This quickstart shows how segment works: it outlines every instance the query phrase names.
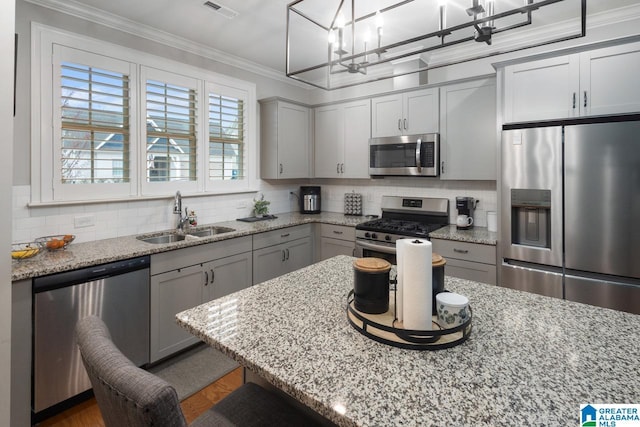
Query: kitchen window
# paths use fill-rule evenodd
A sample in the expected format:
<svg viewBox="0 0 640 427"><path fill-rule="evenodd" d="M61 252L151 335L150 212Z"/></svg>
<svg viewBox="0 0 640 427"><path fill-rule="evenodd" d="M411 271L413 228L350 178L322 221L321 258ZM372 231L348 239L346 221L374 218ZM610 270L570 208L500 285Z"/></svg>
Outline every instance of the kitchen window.
<svg viewBox="0 0 640 427"><path fill-rule="evenodd" d="M207 186L215 186L224 181L230 185L240 185L247 180L246 160L247 156L246 131L246 107L248 95L245 91L219 85L207 85L208 99L208 175Z"/></svg>
<svg viewBox="0 0 640 427"><path fill-rule="evenodd" d="M32 205L93 200L130 200L137 197L158 197L173 195L177 189L184 194L211 194L252 191L256 186L256 128L255 85L205 70L115 45L34 24L32 34L35 44L32 55Z"/></svg>

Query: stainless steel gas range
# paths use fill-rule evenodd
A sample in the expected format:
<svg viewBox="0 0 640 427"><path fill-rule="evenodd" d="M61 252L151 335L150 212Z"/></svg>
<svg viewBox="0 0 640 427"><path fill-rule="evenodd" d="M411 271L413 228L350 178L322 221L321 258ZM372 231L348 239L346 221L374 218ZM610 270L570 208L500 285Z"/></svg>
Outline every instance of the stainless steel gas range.
<svg viewBox="0 0 640 427"><path fill-rule="evenodd" d="M381 205L383 217L356 225L356 257L376 257L388 260L391 264L396 264L396 249L395 242L399 239L415 237L428 240L428 234L433 231L449 224L449 200L440 198L403 197L396 196L383 196Z"/></svg>

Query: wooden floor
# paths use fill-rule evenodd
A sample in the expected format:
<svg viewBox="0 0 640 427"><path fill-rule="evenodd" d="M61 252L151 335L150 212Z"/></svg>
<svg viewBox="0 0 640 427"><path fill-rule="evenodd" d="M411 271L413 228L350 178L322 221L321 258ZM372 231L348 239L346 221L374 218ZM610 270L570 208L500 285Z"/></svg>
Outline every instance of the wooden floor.
<svg viewBox="0 0 640 427"><path fill-rule="evenodd" d="M218 380L197 393L184 400L181 404L183 412L188 423L190 423L201 414L241 385L243 381L243 373L242 368L238 368ZM98 407L96 402L93 398L36 425L43 427L105 427Z"/></svg>

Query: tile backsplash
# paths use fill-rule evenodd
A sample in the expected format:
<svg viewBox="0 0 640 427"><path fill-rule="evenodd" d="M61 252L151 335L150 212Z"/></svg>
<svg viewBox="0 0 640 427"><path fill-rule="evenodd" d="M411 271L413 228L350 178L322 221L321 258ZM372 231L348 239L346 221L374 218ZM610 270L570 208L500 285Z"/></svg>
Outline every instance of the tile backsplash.
<svg viewBox="0 0 640 427"><path fill-rule="evenodd" d="M173 212L173 198L66 206L42 207L29 207L30 195L30 186L14 186L12 202L13 209L12 242L30 241L41 236L59 234L75 234L77 242L90 241L163 230L175 227L177 219ZM270 203L270 213L284 213L298 210L298 199L289 192L298 193L300 185L318 185L322 187L322 211L344 212L344 193L356 192L363 195L363 214L380 214L380 202L383 195L449 198L450 202L450 223L455 223L455 196L472 196L480 200L475 213L475 225L486 227L486 213L497 209L495 181L443 181L435 179L395 178L365 180L337 180L321 179L298 182L288 181L284 184L261 181L259 190ZM183 197L183 206L195 211L201 224L232 220L252 215L253 200L257 193L244 193L227 195Z"/></svg>

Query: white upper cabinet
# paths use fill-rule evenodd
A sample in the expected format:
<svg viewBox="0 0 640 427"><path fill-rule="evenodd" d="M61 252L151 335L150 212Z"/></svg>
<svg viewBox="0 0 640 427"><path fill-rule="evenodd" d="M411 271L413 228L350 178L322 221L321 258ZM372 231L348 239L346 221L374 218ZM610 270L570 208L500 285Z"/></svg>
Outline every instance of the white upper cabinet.
<svg viewBox="0 0 640 427"><path fill-rule="evenodd" d="M319 178L369 178L368 169L368 144L371 126L370 101L367 99L358 101L315 108L315 130L314 134L315 160L315 176Z"/></svg>
<svg viewBox="0 0 640 427"><path fill-rule="evenodd" d="M599 49L580 54L580 86L581 94L580 105L582 115L599 115L636 112L640 111L640 85L638 78L640 71L640 43L634 43L607 48Z"/></svg>
<svg viewBox="0 0 640 427"><path fill-rule="evenodd" d="M438 87L378 97L373 98L371 103L372 113L371 126L372 137L380 137L438 132L439 108Z"/></svg>
<svg viewBox="0 0 640 427"><path fill-rule="evenodd" d="M441 87L441 105L440 134L441 169L440 179L445 180L495 180L497 172L496 158L498 134L496 112L496 82L494 78L449 85Z"/></svg>
<svg viewBox="0 0 640 427"><path fill-rule="evenodd" d="M596 115L627 113L640 111L640 87L637 83L637 76L640 69L640 42L622 45L540 60L505 67L504 74L504 122L534 121Z"/></svg>
<svg viewBox="0 0 640 427"><path fill-rule="evenodd" d="M261 179L276 179L307 178L311 176L310 169L310 150L311 118L310 109L304 106L276 99L261 101Z"/></svg>
<svg viewBox="0 0 640 427"><path fill-rule="evenodd" d="M572 117L577 114L577 109L573 106L578 103L576 98L579 88L579 62L575 56L570 55L509 66L505 68L505 122L515 122L554 119Z"/></svg>

